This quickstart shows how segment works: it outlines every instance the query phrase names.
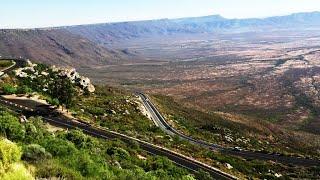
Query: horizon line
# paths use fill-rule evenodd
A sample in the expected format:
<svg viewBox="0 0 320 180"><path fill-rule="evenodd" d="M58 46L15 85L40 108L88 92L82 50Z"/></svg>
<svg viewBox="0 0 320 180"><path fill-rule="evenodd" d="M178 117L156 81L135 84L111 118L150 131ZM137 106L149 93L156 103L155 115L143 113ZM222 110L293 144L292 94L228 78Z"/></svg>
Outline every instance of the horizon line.
<svg viewBox="0 0 320 180"><path fill-rule="evenodd" d="M100 22L89 23L77 24L55 25L51 26L47 26L30 28L26 27L14 28L0 28L0 30L26 30L24 31L31 30L43 30L58 29L70 27L83 26L97 25L108 24L117 24L135 22L143 22L152 21L171 20L178 20L192 18L198 18L214 16L219 16L224 19L227 20L232 20L259 19L263 20L264 19L276 17L283 17L298 14L305 14L320 13L320 11L304 11L302 12L297 12L287 13L276 15L267 16L261 17L238 18L227 18L219 14L215 14L200 16L189 16L169 18L160 18L150 19L132 20L122 21Z"/></svg>

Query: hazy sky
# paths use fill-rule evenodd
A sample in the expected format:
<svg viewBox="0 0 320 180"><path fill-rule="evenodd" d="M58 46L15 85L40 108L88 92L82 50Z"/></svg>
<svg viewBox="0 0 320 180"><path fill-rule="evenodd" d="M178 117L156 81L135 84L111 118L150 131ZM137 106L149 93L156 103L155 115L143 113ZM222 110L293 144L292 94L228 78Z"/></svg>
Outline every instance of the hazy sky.
<svg viewBox="0 0 320 180"><path fill-rule="evenodd" d="M136 20L185 17L219 14L225 17L230 18L264 17L278 15L284 15L296 12L320 11L320 0L0 0L0 28L21 28L42 27L66 25L83 24L105 22L127 21Z"/></svg>

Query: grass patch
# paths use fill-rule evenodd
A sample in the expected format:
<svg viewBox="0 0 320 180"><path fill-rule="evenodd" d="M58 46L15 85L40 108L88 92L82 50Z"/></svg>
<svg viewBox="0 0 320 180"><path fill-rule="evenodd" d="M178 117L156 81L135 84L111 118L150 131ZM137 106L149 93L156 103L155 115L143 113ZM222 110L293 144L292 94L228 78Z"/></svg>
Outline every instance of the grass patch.
<svg viewBox="0 0 320 180"><path fill-rule="evenodd" d="M0 60L0 70L10 66L14 64L13 63L11 60Z"/></svg>

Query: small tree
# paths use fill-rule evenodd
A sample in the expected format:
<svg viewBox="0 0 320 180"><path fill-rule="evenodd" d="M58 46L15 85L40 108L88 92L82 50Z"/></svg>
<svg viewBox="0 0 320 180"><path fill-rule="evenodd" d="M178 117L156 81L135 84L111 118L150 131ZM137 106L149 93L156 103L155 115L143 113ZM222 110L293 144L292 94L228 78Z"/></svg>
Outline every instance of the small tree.
<svg viewBox="0 0 320 180"><path fill-rule="evenodd" d="M67 78L60 78L56 80L54 85L52 88L52 96L58 99L59 103L64 105L68 108L72 106L74 101L74 98L76 94L75 88L71 81Z"/></svg>

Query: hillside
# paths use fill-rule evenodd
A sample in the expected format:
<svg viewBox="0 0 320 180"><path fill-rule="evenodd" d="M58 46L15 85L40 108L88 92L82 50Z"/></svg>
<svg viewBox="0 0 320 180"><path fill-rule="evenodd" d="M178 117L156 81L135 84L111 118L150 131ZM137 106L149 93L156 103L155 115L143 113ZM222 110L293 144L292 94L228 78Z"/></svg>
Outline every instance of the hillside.
<svg viewBox="0 0 320 180"><path fill-rule="evenodd" d="M47 115L56 120L66 117L59 106L64 104L71 111L80 107L79 113L73 112L73 116L77 114L83 118L79 123L90 120L90 126L94 125L93 120L112 128L138 130L147 132L151 127L151 123L138 109L133 96L128 92L108 87L98 87L95 95L83 86L91 81L71 69L63 68L49 67L43 64L34 64L28 60L25 67L18 68L14 72L0 78L0 94L10 94L14 97L13 93L18 94L20 98L11 98L11 100L34 108L45 105L43 100L33 101L37 97L41 97L55 107L41 114L23 111L8 106L1 101L0 110L0 179L19 179L23 180L36 179L151 179L203 179L197 177L199 173L192 173L187 170L177 166L167 158L149 155L139 144L134 141L126 142L118 138L105 139L100 136L90 136L79 129L69 127L66 129L54 123L48 124L46 119ZM82 104L86 105L84 109ZM69 122L73 120L68 118ZM141 128L133 128L133 126Z"/></svg>
<svg viewBox="0 0 320 180"><path fill-rule="evenodd" d="M129 59L127 55L121 52L108 49L100 46L90 40L60 29L42 30L36 29L38 30L0 30L0 56L7 57L18 57L20 56L32 59L36 59L43 63L50 64L66 65L70 66L79 67L93 66L111 64L117 63L121 60Z"/></svg>
<svg viewBox="0 0 320 180"><path fill-rule="evenodd" d="M71 118L92 128L99 127L100 130L113 131L166 148L197 160L236 176L240 179L272 179L277 177L307 179L314 177L319 177L318 167L303 167L296 165L292 166L276 162L246 159L227 155L218 151L213 151L166 134L147 117L140 101L133 93L124 90L107 86L96 86L95 92L89 91L81 79L86 79L73 70L62 68L50 67L43 64L35 64L27 61L26 67L20 67L0 80L0 92L7 101L27 106L31 108L36 108L40 98L51 105L51 110L41 117L24 117L31 115L37 116L45 112L29 113L22 111L14 112L15 108L9 106L1 100L0 111L0 136L9 140L21 147L16 156L14 163L25 164L27 171L21 175L30 174L37 178L56 179L54 178L69 179L108 179L213 179L203 171L195 172L186 170L179 167L165 157L151 156L141 143L121 138L112 138L106 140L88 136L91 128L87 129L82 126L75 130L58 128L50 119L57 123L64 119L64 123L70 122ZM214 136L216 141L228 143L222 139L224 136L239 137L240 141L248 145L257 145L256 141L247 140L243 135L236 132L234 128L242 128L247 126L239 126L228 119L223 117L208 115L176 104L158 96L153 96L159 102L161 109L167 111L166 105L177 114L170 116L176 118L175 122L182 121L181 125L187 125L196 121L208 120L199 132L199 136L205 134L208 139L214 137L207 131L211 130L220 134ZM0 177L10 175L10 171L4 173L0 172ZM199 126L202 122L195 124L194 129ZM196 131L189 129L192 135ZM68 118L64 116L69 112ZM20 169L25 171L23 165ZM44 122L52 122L50 125Z"/></svg>

